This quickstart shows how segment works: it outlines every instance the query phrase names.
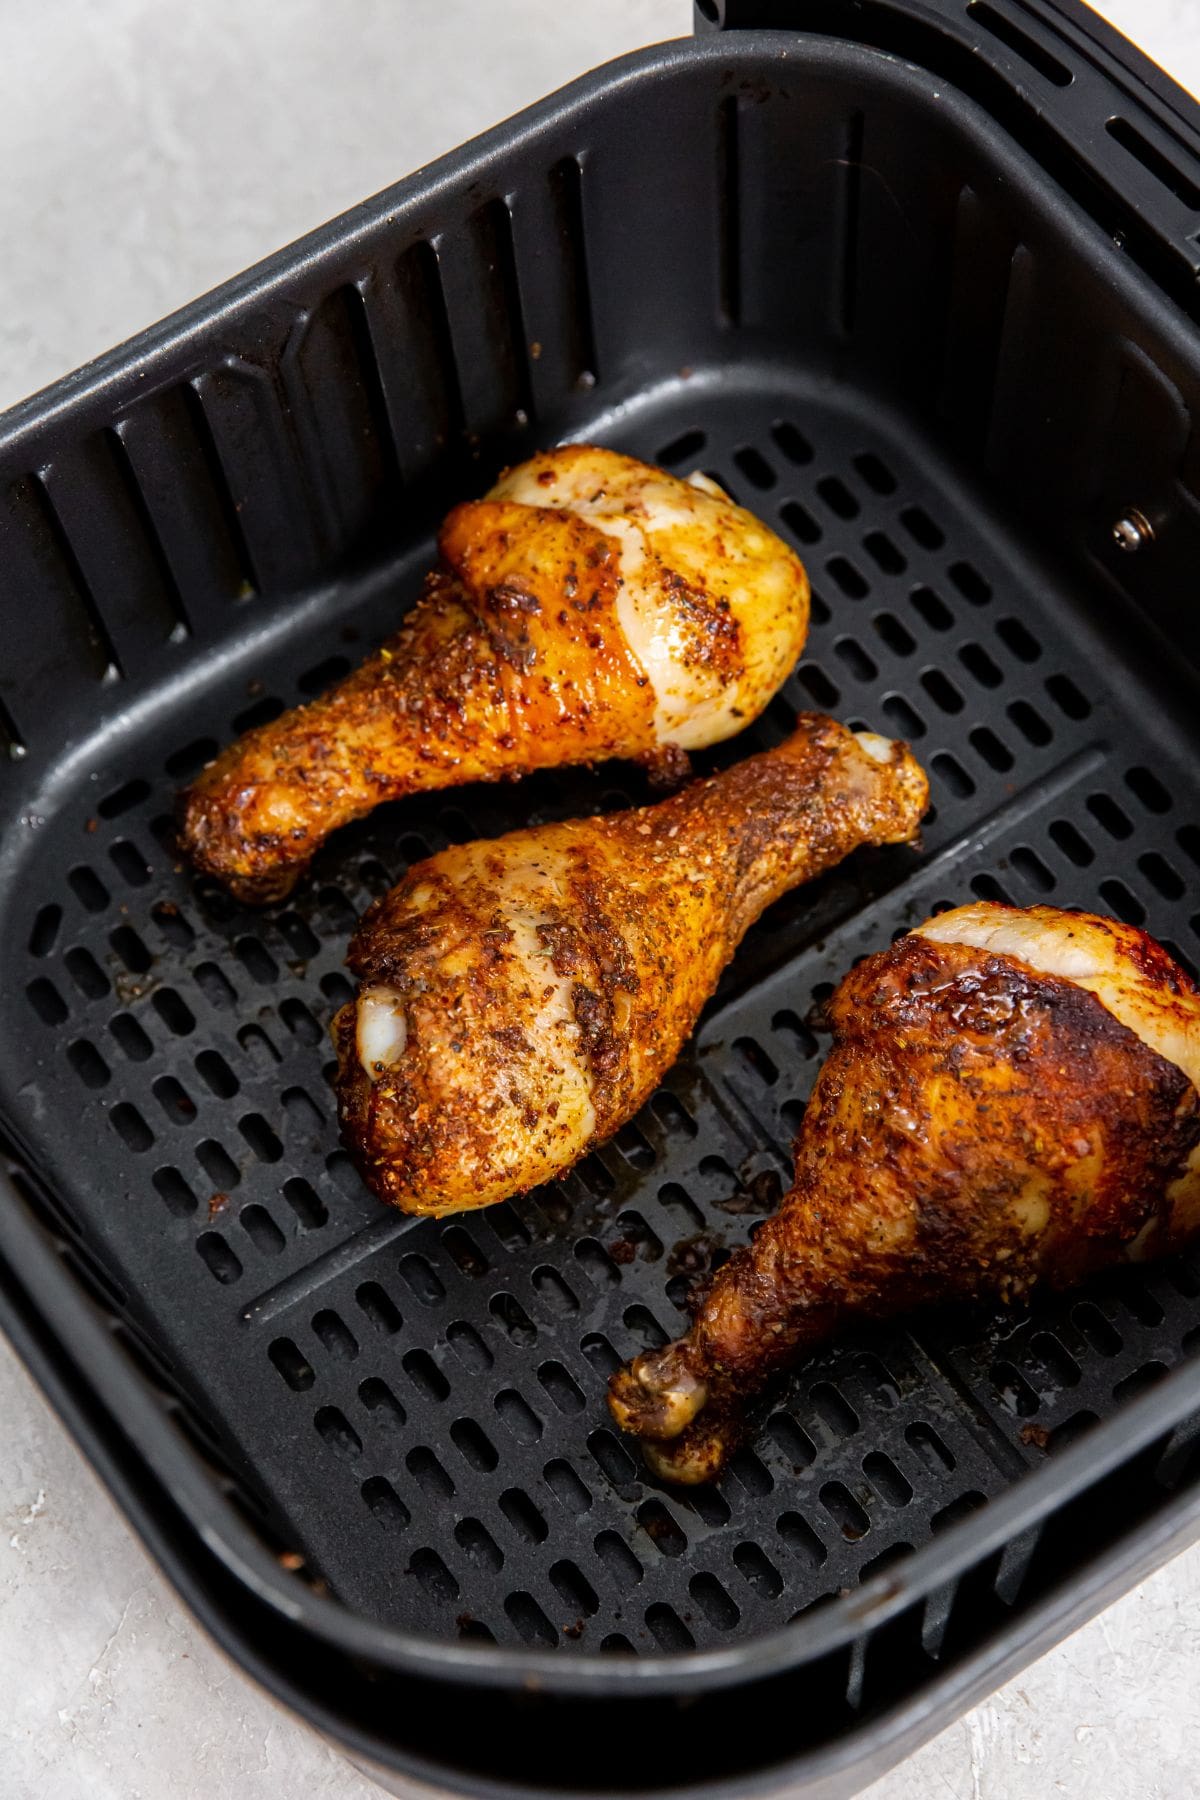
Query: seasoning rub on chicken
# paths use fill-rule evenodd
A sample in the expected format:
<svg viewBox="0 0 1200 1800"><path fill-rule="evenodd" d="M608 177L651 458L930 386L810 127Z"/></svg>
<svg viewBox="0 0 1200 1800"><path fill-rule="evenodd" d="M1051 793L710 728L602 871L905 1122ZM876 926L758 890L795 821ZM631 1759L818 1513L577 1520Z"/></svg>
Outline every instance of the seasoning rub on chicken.
<svg viewBox="0 0 1200 1800"><path fill-rule="evenodd" d="M407 793L617 757L671 760L731 736L762 712L804 646L810 591L803 565L779 538L702 474L685 481L608 449L572 445L542 454L507 472L484 499L455 506L439 533L439 562L399 632L327 695L252 731L221 754L179 799L179 840L195 864L250 902L286 895L330 832Z"/></svg>
<svg viewBox="0 0 1200 1800"><path fill-rule="evenodd" d="M712 1479L744 1433L744 1405L771 1375L849 1320L888 1317L930 1302L979 1296L1017 1302L1039 1283L1062 1289L1105 1265L1157 1256L1190 1240L1200 1229L1200 993L1166 953L1142 931L1095 915L979 903L937 916L849 973L828 1005L835 1039L806 1111L795 1147L795 1182L776 1215L718 1271L685 1338L637 1359L611 1379L610 1406L620 1425L643 1438L647 1461L662 1478L689 1483Z"/></svg>
<svg viewBox="0 0 1200 1800"><path fill-rule="evenodd" d="M671 1065L744 932L774 899L865 845L913 839L927 803L927 780L906 746L866 733L856 735L820 715L803 715L789 740L655 806L525 830L452 848L418 864L364 915L347 957L362 986L333 1022L343 1137L366 1181L381 1198L413 1213L441 1213L487 1205L558 1176L635 1114Z"/></svg>

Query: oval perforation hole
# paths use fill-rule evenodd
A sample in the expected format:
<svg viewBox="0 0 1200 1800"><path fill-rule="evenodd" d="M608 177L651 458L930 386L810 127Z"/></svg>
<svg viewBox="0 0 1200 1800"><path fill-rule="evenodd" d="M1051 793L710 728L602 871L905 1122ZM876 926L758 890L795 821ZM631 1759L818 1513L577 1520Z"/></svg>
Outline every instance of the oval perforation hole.
<svg viewBox="0 0 1200 1800"><path fill-rule="evenodd" d="M56 904L50 904L42 907L36 915L28 943L30 954L40 958L49 955L56 944L63 916L62 908Z"/></svg>
<svg viewBox="0 0 1200 1800"><path fill-rule="evenodd" d="M824 504L840 519L849 520L857 517L861 508L856 497L842 480L836 474L822 477L816 484L816 492Z"/></svg>
<svg viewBox="0 0 1200 1800"><path fill-rule="evenodd" d="M862 1505L842 1482L834 1481L824 1484L819 1491L820 1502L848 1542L859 1541L870 1529L870 1518Z"/></svg>
<svg viewBox="0 0 1200 1800"><path fill-rule="evenodd" d="M325 1205L308 1182L303 1177L292 1177L283 1184L282 1195L303 1229L315 1229L327 1223L328 1214Z"/></svg>
<svg viewBox="0 0 1200 1800"><path fill-rule="evenodd" d="M128 1148L136 1153L144 1153L154 1144L154 1135L139 1112L131 1103L121 1102L112 1108L108 1116L112 1126Z"/></svg>
<svg viewBox="0 0 1200 1800"><path fill-rule="evenodd" d="M689 1583L689 1591L693 1599L710 1623L720 1631L731 1631L738 1625L741 1616L740 1609L716 1577L710 1573L704 1572L692 1577Z"/></svg>
<svg viewBox="0 0 1200 1800"><path fill-rule="evenodd" d="M375 1422L393 1431L400 1431L404 1426L408 1417L405 1409L390 1387L381 1377L370 1377L360 1383L358 1391L360 1402L373 1416Z"/></svg>
<svg viewBox="0 0 1200 1800"><path fill-rule="evenodd" d="M405 1460L407 1470L421 1489L436 1499L450 1499L455 1492L455 1484L431 1448L420 1444L409 1451Z"/></svg>
<svg viewBox="0 0 1200 1800"><path fill-rule="evenodd" d="M221 1144L213 1139L205 1139L197 1147L195 1153L198 1161L206 1174L218 1190L224 1191L236 1187L240 1181L240 1171Z"/></svg>
<svg viewBox="0 0 1200 1800"><path fill-rule="evenodd" d="M88 950L81 947L74 947L66 952L63 961L79 992L87 999L102 999L111 992L109 980Z"/></svg>
<svg viewBox="0 0 1200 1800"><path fill-rule="evenodd" d="M195 1104L180 1083L172 1076L160 1076L152 1083L152 1091L162 1110L170 1122L179 1125L189 1124L195 1119L197 1110Z"/></svg>
<svg viewBox="0 0 1200 1800"><path fill-rule="evenodd" d="M638 1486L638 1469L628 1452L612 1433L601 1427L590 1433L587 1439L587 1449L593 1460L614 1490L621 1496Z"/></svg>
<svg viewBox="0 0 1200 1800"><path fill-rule="evenodd" d="M680 1556L687 1548L687 1538L681 1526L661 1501L652 1498L639 1506L636 1514L638 1522L658 1551L665 1557L672 1558Z"/></svg>
<svg viewBox="0 0 1200 1800"><path fill-rule="evenodd" d="M816 1457L816 1448L806 1432L786 1413L775 1413L770 1419L767 1426L769 1436L786 1461L790 1464L794 1474L813 1464Z"/></svg>
<svg viewBox="0 0 1200 1800"><path fill-rule="evenodd" d="M416 1389L426 1398L440 1405L450 1394L450 1385L443 1372L428 1352L418 1347L406 1352L402 1359L402 1366Z"/></svg>
<svg viewBox="0 0 1200 1800"><path fill-rule="evenodd" d="M678 436L656 452L655 459L660 466L672 469L683 463L692 461L703 454L707 443L707 434L701 429L692 429Z"/></svg>
<svg viewBox="0 0 1200 1800"><path fill-rule="evenodd" d="M905 1434L906 1441L929 1471L938 1476L955 1468L956 1459L934 1427L923 1421L916 1421L906 1427Z"/></svg>
<svg viewBox="0 0 1200 1800"><path fill-rule="evenodd" d="M189 1217L199 1209L197 1197L179 1170L166 1164L153 1172L152 1184L172 1214L178 1217Z"/></svg>
<svg viewBox="0 0 1200 1800"><path fill-rule="evenodd" d="M311 1388L315 1381L315 1372L296 1344L289 1338L281 1337L272 1341L268 1348L269 1359L292 1391L302 1392Z"/></svg>
<svg viewBox="0 0 1200 1800"><path fill-rule="evenodd" d="M1168 861L1159 852L1150 852L1138 857L1138 868L1158 893L1168 900L1179 900L1187 891L1187 885Z"/></svg>
<svg viewBox="0 0 1200 1800"><path fill-rule="evenodd" d="M1092 709L1091 702L1086 698L1073 680L1064 674L1056 674L1045 681L1045 689L1050 698L1065 716L1074 721L1080 721L1090 716Z"/></svg>
<svg viewBox="0 0 1200 1800"><path fill-rule="evenodd" d="M986 1496L974 1489L957 1497L933 1516L930 1522L930 1530L935 1535L945 1531L987 1505Z"/></svg>
<svg viewBox="0 0 1200 1800"><path fill-rule="evenodd" d="M874 493L885 497L895 493L897 486L896 477L879 456L873 452L863 452L853 457L853 466L860 477Z"/></svg>
<svg viewBox="0 0 1200 1800"><path fill-rule="evenodd" d="M885 1453L877 1451L868 1454L863 1461L863 1471L877 1494L891 1506L899 1508L908 1505L913 1497L913 1490L909 1482L891 1459Z"/></svg>
<svg viewBox="0 0 1200 1800"><path fill-rule="evenodd" d="M854 564L846 556L838 555L827 560L826 567L828 574L843 594L848 598L858 600L866 597L870 590L869 584Z"/></svg>
<svg viewBox="0 0 1200 1800"><path fill-rule="evenodd" d="M409 1563L409 1572L432 1598L444 1604L448 1604L458 1599L460 1591L459 1583L436 1551L430 1548L423 1548L413 1553Z"/></svg>
<svg viewBox="0 0 1200 1800"><path fill-rule="evenodd" d="M1123 1346L1123 1340L1110 1319L1093 1302L1085 1301L1076 1305L1072 1312L1072 1320L1091 1348L1099 1354L1107 1358L1119 1354Z"/></svg>
<svg viewBox="0 0 1200 1800"><path fill-rule="evenodd" d="M88 912L101 913L109 904L109 893L94 871L88 865L82 864L71 869L67 875L68 884L77 898Z"/></svg>
<svg viewBox="0 0 1200 1800"><path fill-rule="evenodd" d="M980 899L1002 905L1012 905L1013 901L1006 888L990 873L983 872L973 876L970 883L971 891Z"/></svg>
<svg viewBox="0 0 1200 1800"><path fill-rule="evenodd" d="M844 636L835 640L834 651L854 678L864 683L872 683L878 679L878 667L855 638Z"/></svg>
<svg viewBox="0 0 1200 1800"><path fill-rule="evenodd" d="M1099 891L1108 908L1125 923L1141 927L1146 921L1146 910L1140 901L1120 879L1113 877L1100 882Z"/></svg>
<svg viewBox="0 0 1200 1800"><path fill-rule="evenodd" d="M894 575L902 573L907 566L906 558L895 543L882 530L875 530L867 533L863 540L864 547L875 563L885 574Z"/></svg>
<svg viewBox="0 0 1200 1800"><path fill-rule="evenodd" d="M495 1411L514 1439L520 1444L529 1445L541 1438L543 1427L542 1422L525 1400L515 1389L507 1388L502 1390L494 1397L493 1404Z"/></svg>
<svg viewBox="0 0 1200 1800"><path fill-rule="evenodd" d="M173 1035L188 1036L195 1028L195 1019L185 1002L173 989L161 988L152 995L152 1005L159 1018Z"/></svg>
<svg viewBox="0 0 1200 1800"><path fill-rule="evenodd" d="M313 1332L328 1354L335 1359L345 1361L353 1360L359 1354L359 1344L350 1329L336 1312L331 1309L323 1309L316 1314L312 1321Z"/></svg>
<svg viewBox="0 0 1200 1800"><path fill-rule="evenodd" d="M1171 796L1158 778L1149 769L1136 764L1125 772L1126 784L1145 808L1156 814L1161 815L1170 811L1172 804Z"/></svg>
<svg viewBox="0 0 1200 1800"><path fill-rule="evenodd" d="M1013 767L1014 759L1012 754L1000 738L987 726L977 726L969 733L969 741L982 760L995 772L1006 773Z"/></svg>
<svg viewBox="0 0 1200 1800"><path fill-rule="evenodd" d="M489 1304L489 1311L492 1317L511 1341L521 1348L530 1348L537 1340L537 1329L514 1296L506 1292L494 1294Z"/></svg>
<svg viewBox="0 0 1200 1800"><path fill-rule="evenodd" d="M808 509L797 500L789 500L780 509L780 518L787 532L801 545L810 546L818 542L822 535L821 526Z"/></svg>
<svg viewBox="0 0 1200 1800"><path fill-rule="evenodd" d="M820 666L814 663L804 663L797 672L797 680L817 706L827 710L839 704L840 691L829 678Z"/></svg>
<svg viewBox="0 0 1200 1800"><path fill-rule="evenodd" d="M1049 835L1052 841L1075 867L1087 867L1094 861L1094 852L1090 844L1070 821L1060 819L1052 822L1049 828Z"/></svg>
<svg viewBox="0 0 1200 1800"><path fill-rule="evenodd" d="M771 426L771 437L776 445L786 458L796 466L806 466L813 460L814 450L808 439L795 425L788 421L778 420Z"/></svg>
<svg viewBox="0 0 1200 1800"><path fill-rule="evenodd" d="M123 1056L130 1058L130 1062L144 1062L155 1053L155 1048L131 1013L115 1013L107 1024Z"/></svg>
<svg viewBox="0 0 1200 1800"><path fill-rule="evenodd" d="M1006 710L1008 717L1030 744L1038 748L1045 747L1053 740L1053 729L1032 704L1024 699L1009 704Z"/></svg>
<svg viewBox="0 0 1200 1800"><path fill-rule="evenodd" d="M208 1003L217 1010L230 1010L237 1003L237 993L225 974L214 962L201 962L193 971L196 982Z"/></svg>
<svg viewBox="0 0 1200 1800"><path fill-rule="evenodd" d="M1005 617L996 622L996 634L1017 659L1029 665L1037 660L1042 652L1041 645L1024 623L1012 617Z"/></svg>
<svg viewBox="0 0 1200 1800"><path fill-rule="evenodd" d="M959 560L950 566L948 573L953 584L964 597L974 605L981 606L991 600L992 590L988 582L974 566L964 560Z"/></svg>
<svg viewBox="0 0 1200 1800"><path fill-rule="evenodd" d="M900 515L901 521L910 536L923 550L936 551L945 545L945 535L941 528L921 506L914 504L904 508Z"/></svg>
<svg viewBox="0 0 1200 1800"><path fill-rule="evenodd" d="M646 1625L662 1650L670 1652L682 1652L695 1647L695 1640L691 1632L673 1608L663 1601L650 1606L645 1613Z"/></svg>
<svg viewBox="0 0 1200 1800"><path fill-rule="evenodd" d="M238 1120L238 1130L257 1158L264 1163L274 1163L280 1160L283 1154L282 1144L270 1125L259 1113L249 1113Z"/></svg>
<svg viewBox="0 0 1200 1800"><path fill-rule="evenodd" d="M476 1421L467 1416L454 1421L450 1429L451 1439L468 1465L480 1473L489 1473L497 1467L499 1459L497 1451L486 1434Z"/></svg>
<svg viewBox="0 0 1200 1800"><path fill-rule="evenodd" d="M361 1486L361 1495L369 1510L379 1523L389 1530L398 1532L407 1527L411 1520L410 1511L386 1478L382 1476L369 1477Z"/></svg>
<svg viewBox="0 0 1200 1800"><path fill-rule="evenodd" d="M545 1541L549 1534L545 1518L526 1493L515 1487L504 1491L499 1498L497 1506L519 1537L530 1544L539 1544Z"/></svg>
<svg viewBox="0 0 1200 1800"><path fill-rule="evenodd" d="M446 1329L446 1340L463 1366L474 1373L483 1373L493 1365L494 1359L492 1353L478 1332L467 1322L459 1320L450 1322Z"/></svg>
<svg viewBox="0 0 1200 1800"><path fill-rule="evenodd" d="M110 1071L96 1047L87 1040L77 1040L68 1047L67 1058L75 1074L85 1087L94 1090L105 1086L110 1078Z"/></svg>
<svg viewBox="0 0 1200 1800"><path fill-rule="evenodd" d="M528 1644L550 1646L557 1644L558 1634L533 1596L523 1589L506 1596L503 1609L520 1636Z"/></svg>
<svg viewBox="0 0 1200 1800"><path fill-rule="evenodd" d="M776 485L777 478L774 470L764 456L753 446L742 446L734 452L733 461L736 468L758 490L765 491Z"/></svg>
<svg viewBox="0 0 1200 1800"><path fill-rule="evenodd" d="M67 1006L55 986L47 978L41 977L28 984L26 994L33 1009L41 1021L48 1025L59 1025L69 1017Z"/></svg>
<svg viewBox="0 0 1200 1800"><path fill-rule="evenodd" d="M826 1561L828 1552L825 1544L812 1527L795 1510L789 1510L780 1516L776 1523L777 1534L790 1553L811 1568L818 1568Z"/></svg>
<svg viewBox="0 0 1200 1800"><path fill-rule="evenodd" d="M954 625L954 615L952 611L935 591L927 586L923 585L914 588L910 596L910 601L914 609L925 623L932 629L942 633L948 630Z"/></svg>
<svg viewBox="0 0 1200 1800"><path fill-rule="evenodd" d="M594 1550L614 1585L623 1594L630 1592L643 1578L643 1567L625 1541L615 1531L608 1530L598 1533L594 1541Z"/></svg>
<svg viewBox="0 0 1200 1800"><path fill-rule="evenodd" d="M820 1419L836 1437L850 1436L858 1430L860 1422L857 1413L836 1387L831 1382L819 1382L813 1386L808 1397L809 1402Z"/></svg>
<svg viewBox="0 0 1200 1800"><path fill-rule="evenodd" d="M408 1253L399 1260L399 1272L406 1285L421 1304L433 1307L445 1298L445 1288L427 1260L416 1253Z"/></svg>
<svg viewBox="0 0 1200 1800"><path fill-rule="evenodd" d="M562 1459L554 1459L546 1464L543 1474L545 1482L561 1505L573 1516L578 1517L591 1508L593 1502L591 1493L568 1462Z"/></svg>
<svg viewBox="0 0 1200 1800"><path fill-rule="evenodd" d="M892 693L885 696L881 704L881 710L889 725L897 735L913 741L925 737L927 728L924 720L902 695Z"/></svg>
<svg viewBox="0 0 1200 1800"><path fill-rule="evenodd" d="M476 1567L495 1573L503 1567L504 1559L503 1552L481 1521L468 1516L457 1523L454 1532L455 1540Z"/></svg>
<svg viewBox="0 0 1200 1800"><path fill-rule="evenodd" d="M923 689L938 708L945 713L953 715L962 711L964 704L962 695L949 678L940 669L926 669L919 678Z"/></svg>
<svg viewBox="0 0 1200 1800"><path fill-rule="evenodd" d="M267 1210L258 1203L253 1203L241 1209L240 1222L254 1246L261 1254L272 1256L280 1254L286 1246L286 1239Z"/></svg>
<svg viewBox="0 0 1200 1800"><path fill-rule="evenodd" d="M552 1565L549 1573L551 1583L568 1609L577 1615L577 1623L595 1614L599 1607L598 1597L590 1583L575 1564L565 1559L560 1559Z"/></svg>
<svg viewBox="0 0 1200 1800"><path fill-rule="evenodd" d="M455 1225L447 1228L442 1233L441 1242L447 1253L461 1273L472 1279L476 1279L487 1273L490 1264L473 1239L463 1227Z"/></svg>
<svg viewBox="0 0 1200 1800"><path fill-rule="evenodd" d="M881 640L892 653L899 656L908 656L914 653L917 647L916 641L907 628L893 613L881 612L876 615L873 621L874 627Z"/></svg>
<svg viewBox="0 0 1200 1800"><path fill-rule="evenodd" d="M135 779L126 783L100 800L97 806L98 815L106 819L112 819L140 805L150 796L151 790L148 783L141 779Z"/></svg>
<svg viewBox="0 0 1200 1800"><path fill-rule="evenodd" d="M992 1385L1000 1402L1009 1412L1022 1417L1029 1417L1038 1410L1040 1404L1039 1397L1022 1374L1010 1361L998 1361L991 1367L990 1376Z"/></svg>
<svg viewBox="0 0 1200 1800"><path fill-rule="evenodd" d="M579 1302L573 1291L559 1273L549 1265L541 1265L532 1274L532 1285L539 1298L549 1311L559 1314L568 1314L578 1310Z"/></svg>
<svg viewBox="0 0 1200 1800"><path fill-rule="evenodd" d="M559 1411L565 1414L577 1413L583 1409L585 1401L582 1391L562 1363L552 1360L541 1365L538 1371L538 1381Z"/></svg>
<svg viewBox="0 0 1200 1800"><path fill-rule="evenodd" d="M242 1275L242 1266L237 1256L222 1236L215 1232L205 1232L196 1241L196 1250L211 1274L223 1285L233 1285Z"/></svg>
<svg viewBox="0 0 1200 1800"><path fill-rule="evenodd" d="M1011 851L1009 859L1011 867L1022 877L1030 888L1039 893L1049 893L1056 887L1055 876L1038 855L1027 846L1020 846Z"/></svg>
<svg viewBox="0 0 1200 1800"><path fill-rule="evenodd" d="M783 1578L758 1544L746 1542L737 1546L733 1552L733 1561L748 1586L763 1599L776 1599L783 1591Z"/></svg>
<svg viewBox="0 0 1200 1800"><path fill-rule="evenodd" d="M979 684L991 690L1002 685L1004 678L1003 672L984 646L976 642L969 642L958 649L959 661Z"/></svg>
<svg viewBox="0 0 1200 1800"><path fill-rule="evenodd" d="M126 839L119 839L109 846L108 855L115 868L128 885L143 886L151 879L151 869L134 843Z"/></svg>
<svg viewBox="0 0 1200 1800"><path fill-rule="evenodd" d="M1132 834L1133 826L1124 811L1112 797L1104 793L1094 793L1088 797L1087 804L1088 810L1105 831L1116 840L1123 841Z"/></svg>

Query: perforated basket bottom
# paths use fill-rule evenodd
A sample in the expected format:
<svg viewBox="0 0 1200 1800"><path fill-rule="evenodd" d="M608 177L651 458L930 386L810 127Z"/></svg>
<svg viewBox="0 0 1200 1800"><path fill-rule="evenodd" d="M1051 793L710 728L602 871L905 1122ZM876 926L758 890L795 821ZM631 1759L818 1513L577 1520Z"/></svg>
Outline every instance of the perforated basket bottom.
<svg viewBox="0 0 1200 1800"><path fill-rule="evenodd" d="M1042 1303L1031 1316L930 1315L905 1328L848 1336L801 1367L719 1486L678 1495L656 1489L609 1425L602 1395L611 1368L679 1330L689 1280L773 1204L821 1052L809 1011L852 962L943 904L978 896L1087 905L1148 926L1187 963L1200 928L1189 894L1200 852L1186 740L1009 538L984 523L948 474L883 420L825 392L780 400L747 378L742 388L693 381L597 426L597 434L683 471L704 467L799 545L814 578L813 628L805 659L761 724L721 752L726 761L779 738L800 706L911 738L930 771L936 808L921 850L868 854L777 906L751 935L684 1057L642 1115L558 1187L446 1223L413 1223L377 1207L337 1146L326 1022L350 990L340 964L357 913L413 860L455 840L644 797L624 766L405 803L342 835L290 905L253 914L174 866L167 819L173 790L237 729L317 690L395 621L397 595L415 591L417 561L389 588L340 594L316 640L305 622L251 682L219 671L169 717L113 742L108 776L80 779L34 831L3 929L9 968L0 1098L59 1209L74 1265L124 1317L123 1334L240 1503L352 1608L438 1635L675 1651L777 1626L936 1534L1186 1354L1196 1333L1198 1280L1187 1262Z"/></svg>

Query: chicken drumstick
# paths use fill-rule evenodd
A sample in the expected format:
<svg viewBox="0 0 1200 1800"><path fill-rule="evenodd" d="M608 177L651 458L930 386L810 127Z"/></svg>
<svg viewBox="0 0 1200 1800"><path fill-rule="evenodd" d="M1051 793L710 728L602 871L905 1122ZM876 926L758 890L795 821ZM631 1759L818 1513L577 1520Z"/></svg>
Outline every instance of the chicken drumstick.
<svg viewBox="0 0 1200 1800"><path fill-rule="evenodd" d="M761 712L791 669L805 642L810 592L803 565L782 541L702 474L685 481L610 450L576 445L544 453L507 472L484 500L455 506L441 528L439 566L428 575L421 598L400 632L323 698L252 731L221 754L180 798L180 840L194 862L247 901L267 901L284 896L332 830L408 793L620 756L671 759L734 734Z"/></svg>
<svg viewBox="0 0 1200 1800"><path fill-rule="evenodd" d="M1105 1264L1160 1255L1200 1231L1200 995L1183 972L1145 932L1093 915L979 903L934 918L849 973L828 1005L835 1044L819 1076L795 1145L795 1182L777 1214L717 1273L686 1337L636 1360L611 1378L609 1404L620 1425L644 1438L647 1462L665 1479L688 1483L711 1479L741 1438L744 1401L770 1376L851 1316L883 1318L934 1300L986 1295L1016 1301L1039 1283L1064 1288Z"/></svg>
<svg viewBox="0 0 1200 1800"><path fill-rule="evenodd" d="M742 935L773 899L864 845L912 839L927 804L927 780L905 746L865 733L855 736L828 718L803 714L789 740L655 806L531 829L447 850L415 867L365 914L347 959L363 985L333 1021L343 1137L365 1179L380 1197L410 1212L441 1213L493 1203L558 1176L633 1115L671 1065Z"/></svg>

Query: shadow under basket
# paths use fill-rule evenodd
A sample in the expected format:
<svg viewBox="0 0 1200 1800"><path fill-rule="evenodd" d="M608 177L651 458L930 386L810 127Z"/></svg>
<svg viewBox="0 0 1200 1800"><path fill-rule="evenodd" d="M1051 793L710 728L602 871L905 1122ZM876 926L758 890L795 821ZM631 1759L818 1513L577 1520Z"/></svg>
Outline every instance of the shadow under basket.
<svg viewBox="0 0 1200 1800"><path fill-rule="evenodd" d="M1089 907L1149 928L1188 969L1200 953L1196 568L1200 568L1197 113L1109 34L1085 49L1070 7L795 7L822 31L731 31L625 58L382 196L0 420L0 1104L9 1191L0 1218L0 1319L182 1593L235 1658L379 1774L474 1794L849 1793L1196 1531L1200 1255L1115 1277L1018 1313L963 1309L842 1335L778 1389L757 1437L714 1487L671 1493L649 1480L603 1405L608 1372L680 1330L690 1283L776 1204L821 1050L812 1011L852 963L941 907L977 897ZM336 836L291 901L252 913L178 863L170 823L173 794L231 735L327 687L413 602L446 504L482 491L499 466L563 438L593 439L720 482L799 549L813 576L813 629L802 661L765 716L708 765L778 742L801 707L910 740L931 774L934 806L921 848L867 853L777 905L750 934L684 1055L640 1116L557 1186L439 1223L383 1212L337 1146L327 1022L351 990L341 960L358 912L413 861L452 842L645 797L625 764L412 799Z"/></svg>

